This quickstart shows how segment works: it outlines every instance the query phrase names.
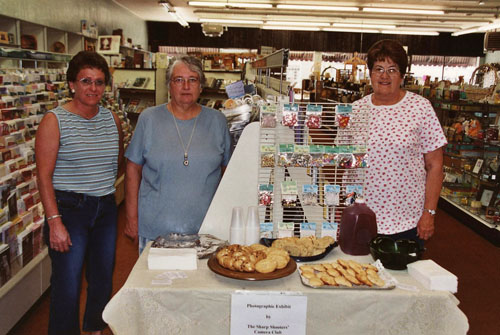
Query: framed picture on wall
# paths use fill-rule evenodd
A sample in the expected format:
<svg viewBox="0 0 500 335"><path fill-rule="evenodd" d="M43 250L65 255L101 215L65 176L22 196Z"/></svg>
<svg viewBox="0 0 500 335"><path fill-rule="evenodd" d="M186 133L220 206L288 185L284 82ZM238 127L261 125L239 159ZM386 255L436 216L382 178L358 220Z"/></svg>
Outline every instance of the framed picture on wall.
<svg viewBox="0 0 500 335"><path fill-rule="evenodd" d="M122 37L115 35L105 35L103 36L99 36L98 41L97 48L97 52L104 54L119 54L120 49L120 38Z"/></svg>

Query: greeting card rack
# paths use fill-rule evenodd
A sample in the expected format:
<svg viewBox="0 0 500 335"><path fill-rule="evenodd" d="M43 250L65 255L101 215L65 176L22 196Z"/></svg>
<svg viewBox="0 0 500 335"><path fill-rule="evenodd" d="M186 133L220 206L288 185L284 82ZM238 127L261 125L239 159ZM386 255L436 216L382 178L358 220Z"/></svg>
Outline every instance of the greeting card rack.
<svg viewBox="0 0 500 335"><path fill-rule="evenodd" d="M260 221L273 231L264 231L261 224L261 234L266 237L286 236L284 229L293 235L303 235L304 227L309 230L309 235L320 236L333 234L323 234L323 230L332 230L335 234L344 208L351 204L355 198L363 195L366 168L370 162L366 152L368 137L369 114L367 110L347 104L331 103L312 104L308 103L276 103L260 108L260 133L259 137L260 163L258 179L259 209Z"/></svg>

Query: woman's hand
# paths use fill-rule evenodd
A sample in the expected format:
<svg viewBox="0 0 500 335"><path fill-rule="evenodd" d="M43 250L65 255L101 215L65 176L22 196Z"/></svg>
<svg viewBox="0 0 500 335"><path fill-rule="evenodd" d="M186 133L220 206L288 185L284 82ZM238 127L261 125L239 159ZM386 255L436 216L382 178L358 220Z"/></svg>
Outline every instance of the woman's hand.
<svg viewBox="0 0 500 335"><path fill-rule="evenodd" d="M127 220L124 232L126 236L130 238L135 242L138 240L138 220L137 218L133 219L127 218Z"/></svg>
<svg viewBox="0 0 500 335"><path fill-rule="evenodd" d="M429 213L425 211L424 212L421 217L417 224L417 234L420 238L424 240L428 240L434 233L434 216Z"/></svg>
<svg viewBox="0 0 500 335"><path fill-rule="evenodd" d="M61 218L56 218L51 222L50 227L50 247L54 250L60 252L68 252L70 247L72 244L70 236L68 232L62 222Z"/></svg>

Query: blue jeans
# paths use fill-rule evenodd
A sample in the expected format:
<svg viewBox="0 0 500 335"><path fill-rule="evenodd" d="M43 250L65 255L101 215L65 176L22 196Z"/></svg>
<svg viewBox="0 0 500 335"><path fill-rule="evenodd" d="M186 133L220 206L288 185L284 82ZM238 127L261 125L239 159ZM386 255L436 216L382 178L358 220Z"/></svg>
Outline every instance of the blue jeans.
<svg viewBox="0 0 500 335"><path fill-rule="evenodd" d="M49 236L50 226L45 221L44 230L44 237L49 249L49 253L52 263L50 310L48 335L65 335L80 334L79 314L81 283L81 276L84 264L86 261L87 299L83 325L83 331L96 331L104 329L106 325L102 318L102 313L111 296L112 290L112 277L114 264L117 226L117 209L114 194L101 197L95 197L77 193L56 190L57 206L63 222L70 236L72 244L68 253L63 253L50 249Z"/></svg>

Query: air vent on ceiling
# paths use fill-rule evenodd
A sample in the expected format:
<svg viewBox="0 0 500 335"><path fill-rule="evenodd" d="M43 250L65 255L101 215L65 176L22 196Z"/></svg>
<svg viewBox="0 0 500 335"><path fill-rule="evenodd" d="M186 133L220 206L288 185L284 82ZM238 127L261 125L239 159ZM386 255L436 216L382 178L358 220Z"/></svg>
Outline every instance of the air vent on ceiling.
<svg viewBox="0 0 500 335"><path fill-rule="evenodd" d="M222 25L212 24L204 24L206 23L202 24L202 31L205 36L212 37L220 37L223 33L224 31L224 27Z"/></svg>
<svg viewBox="0 0 500 335"><path fill-rule="evenodd" d="M484 50L487 51L491 51L500 50L500 32L487 32L486 34L485 32L484 43Z"/></svg>

